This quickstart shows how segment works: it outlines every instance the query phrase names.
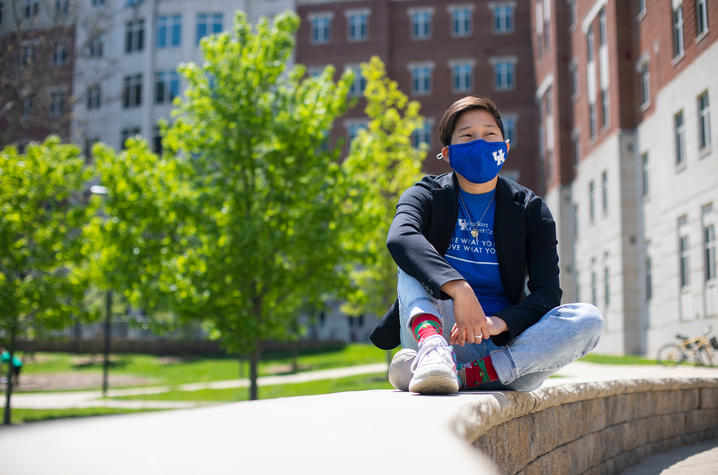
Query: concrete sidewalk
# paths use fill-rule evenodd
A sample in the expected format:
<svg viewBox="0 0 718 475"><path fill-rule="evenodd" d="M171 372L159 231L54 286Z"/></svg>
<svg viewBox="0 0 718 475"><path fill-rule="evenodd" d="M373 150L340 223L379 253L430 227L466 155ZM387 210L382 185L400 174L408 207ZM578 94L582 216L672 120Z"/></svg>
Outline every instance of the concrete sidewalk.
<svg viewBox="0 0 718 475"><path fill-rule="evenodd" d="M119 400L103 399L100 391L69 391L68 392L22 393L14 394L12 398L12 407L27 409L51 409L97 407L130 408L135 409L148 408L161 408L174 409L195 407L208 404L199 402L135 400ZM374 364L297 373L297 374L258 377L258 386L298 383L320 380L333 379L350 376L383 372L387 372L387 365L383 363ZM176 386L159 386L109 390L108 397L127 396L134 396L164 393L171 390L192 391L204 389L220 389L249 387L249 379L237 379L233 380L183 384Z"/></svg>

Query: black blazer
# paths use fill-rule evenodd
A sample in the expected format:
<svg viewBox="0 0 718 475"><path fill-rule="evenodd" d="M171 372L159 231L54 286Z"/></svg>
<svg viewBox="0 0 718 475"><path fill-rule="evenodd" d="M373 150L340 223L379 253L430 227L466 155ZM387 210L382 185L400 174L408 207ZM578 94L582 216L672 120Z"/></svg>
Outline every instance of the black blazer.
<svg viewBox="0 0 718 475"><path fill-rule="evenodd" d="M509 330L491 338L498 345L504 345L535 323L550 310L560 304L562 292L559 285L559 272L555 223L545 202L529 189L499 175L495 196L496 206L494 234L501 278L511 305L497 313L507 324ZM387 247L398 266L409 275L417 279L434 298L445 299L451 298L440 290L442 284L463 278L443 257L448 248L458 214L458 182L453 172L436 176L427 176L402 194L388 234ZM375 345L383 349L392 349L400 344L400 331L398 301L396 301L374 329L370 337ZM526 296L524 290L527 275L530 294Z"/></svg>

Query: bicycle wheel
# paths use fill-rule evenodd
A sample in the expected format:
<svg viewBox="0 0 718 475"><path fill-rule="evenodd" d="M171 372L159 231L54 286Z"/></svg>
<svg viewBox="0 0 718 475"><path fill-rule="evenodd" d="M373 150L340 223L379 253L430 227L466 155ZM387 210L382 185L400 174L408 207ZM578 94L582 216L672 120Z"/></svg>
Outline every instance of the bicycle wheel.
<svg viewBox="0 0 718 475"><path fill-rule="evenodd" d="M703 366L713 366L712 356L706 348L700 348L696 353L694 359L697 364Z"/></svg>
<svg viewBox="0 0 718 475"><path fill-rule="evenodd" d="M659 348L657 359L658 363L664 366L674 366L682 362L686 359L686 356L682 349L680 345L673 343L669 343Z"/></svg>

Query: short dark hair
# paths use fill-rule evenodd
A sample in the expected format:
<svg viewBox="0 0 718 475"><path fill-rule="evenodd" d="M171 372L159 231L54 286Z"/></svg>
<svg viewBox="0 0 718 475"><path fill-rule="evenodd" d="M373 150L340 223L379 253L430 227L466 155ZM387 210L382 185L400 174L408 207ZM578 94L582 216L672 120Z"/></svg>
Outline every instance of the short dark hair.
<svg viewBox="0 0 718 475"><path fill-rule="evenodd" d="M504 139L506 138L502 121L498 110L493 102L489 99L485 97L467 96L454 102L445 112L439 124L439 134L443 147L450 144L452 135L458 118L461 114L470 110L479 109L485 110L490 113L494 117Z"/></svg>

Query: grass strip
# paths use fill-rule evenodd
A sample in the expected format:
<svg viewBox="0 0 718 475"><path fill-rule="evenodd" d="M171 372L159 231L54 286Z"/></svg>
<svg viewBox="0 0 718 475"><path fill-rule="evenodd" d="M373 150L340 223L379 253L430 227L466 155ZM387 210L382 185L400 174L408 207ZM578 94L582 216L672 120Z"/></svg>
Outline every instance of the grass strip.
<svg viewBox="0 0 718 475"><path fill-rule="evenodd" d="M258 390L260 400L284 397L325 394L339 392L378 389L392 389L386 377L386 373L378 373L298 383L264 386L260 386ZM132 400L188 401L215 402L235 402L248 400L249 388L245 387L240 388L218 389L207 389L192 391L175 390L162 393L133 396L117 396L109 399Z"/></svg>
<svg viewBox="0 0 718 475"><path fill-rule="evenodd" d="M166 409L131 409L100 407L88 407L84 408L48 409L12 409L12 424L35 422L56 419L74 418L79 417L98 416L135 413L144 412L152 412Z"/></svg>
<svg viewBox="0 0 718 475"><path fill-rule="evenodd" d="M632 355L617 356L617 355L590 354L578 360L579 361L596 364L617 365L656 365L658 364L656 360L638 356Z"/></svg>

